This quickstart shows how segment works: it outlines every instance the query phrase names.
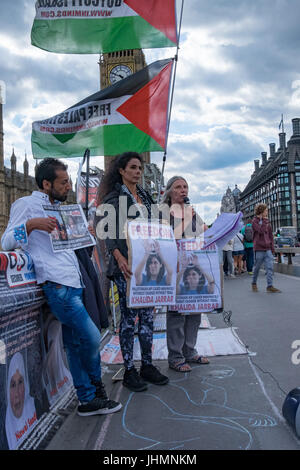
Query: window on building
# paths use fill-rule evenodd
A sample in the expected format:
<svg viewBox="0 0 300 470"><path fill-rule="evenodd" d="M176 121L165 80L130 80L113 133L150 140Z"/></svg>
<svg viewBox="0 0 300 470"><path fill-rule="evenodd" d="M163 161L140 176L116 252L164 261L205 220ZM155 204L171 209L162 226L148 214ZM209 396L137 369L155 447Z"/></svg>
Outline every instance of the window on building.
<svg viewBox="0 0 300 470"><path fill-rule="evenodd" d="M290 192L288 191L280 191L279 194L279 198L280 200L289 198L290 196Z"/></svg>
<svg viewBox="0 0 300 470"><path fill-rule="evenodd" d="M287 184L289 183L289 179L288 176L284 176L286 177L280 177L278 181L279 183L279 185Z"/></svg>
<svg viewBox="0 0 300 470"><path fill-rule="evenodd" d="M290 226L292 225L292 221L291 219L293 218L289 217L280 217L280 222L281 226Z"/></svg>
<svg viewBox="0 0 300 470"><path fill-rule="evenodd" d="M285 203L280 206L281 212L290 212L291 208L290 203Z"/></svg>

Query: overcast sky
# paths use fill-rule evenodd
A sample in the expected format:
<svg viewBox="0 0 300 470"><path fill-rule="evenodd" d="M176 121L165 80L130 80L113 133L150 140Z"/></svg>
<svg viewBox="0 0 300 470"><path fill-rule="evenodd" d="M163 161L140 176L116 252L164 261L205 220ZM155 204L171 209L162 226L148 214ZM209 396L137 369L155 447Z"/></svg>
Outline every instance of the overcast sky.
<svg viewBox="0 0 300 470"><path fill-rule="evenodd" d="M220 208L220 200L229 185L232 190L236 183L242 191L249 180L254 168L253 160L259 158L262 151L267 151L269 157L269 143L274 142L279 146L278 126L283 113L287 141L291 135L291 118L300 117L300 7L299 0L185 0L176 81L171 119L165 175L165 180L176 174L184 175L190 186L190 198L193 203L202 203L206 222L211 224ZM26 150L32 175L35 162L31 156L31 122L49 117L60 112L98 90L100 85L98 55L69 55L55 54L40 50L30 44L30 32L35 13L35 0L0 0L0 26L0 78L6 85L6 103L4 107L5 163L10 168L10 158L13 146L18 160L17 169L23 171L22 164ZM175 48L145 50L147 63L162 58L174 56ZM68 161L72 178L74 183L79 162ZM151 159L161 168L163 153L152 153ZM90 164L103 167L103 157L93 157ZM182 0L178 0L179 11Z"/></svg>

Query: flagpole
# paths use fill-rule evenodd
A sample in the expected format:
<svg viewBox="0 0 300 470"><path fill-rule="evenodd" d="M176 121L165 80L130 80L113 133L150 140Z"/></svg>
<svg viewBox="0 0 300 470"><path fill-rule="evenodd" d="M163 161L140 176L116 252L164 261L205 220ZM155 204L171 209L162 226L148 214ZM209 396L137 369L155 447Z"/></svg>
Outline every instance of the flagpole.
<svg viewBox="0 0 300 470"><path fill-rule="evenodd" d="M86 219L88 220L89 201L89 184L90 160L90 150L88 149L86 149L84 154L83 165L86 159L86 192L85 211Z"/></svg>
<svg viewBox="0 0 300 470"><path fill-rule="evenodd" d="M184 4L184 0L182 0L179 27L176 54L174 59L175 61L173 79L171 94L169 112L167 123L166 134L166 140L164 153L163 158L161 177L159 185L158 196L158 203L160 202L162 185L165 166L166 160L169 131L171 115L173 100L175 86L175 82L177 66L178 59L179 47L181 29L183 13Z"/></svg>

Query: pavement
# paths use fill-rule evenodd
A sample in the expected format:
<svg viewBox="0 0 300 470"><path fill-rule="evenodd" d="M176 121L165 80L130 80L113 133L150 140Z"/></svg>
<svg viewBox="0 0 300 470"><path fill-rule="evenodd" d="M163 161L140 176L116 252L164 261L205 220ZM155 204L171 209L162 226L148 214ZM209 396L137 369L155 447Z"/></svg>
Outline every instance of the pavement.
<svg viewBox="0 0 300 470"><path fill-rule="evenodd" d="M217 328L229 328L248 349L248 354L210 357L210 365L194 365L190 373L179 373L168 368L167 361L155 361L161 372L169 376L170 382L165 386L150 385L146 392L134 393L123 387L121 381L113 382L112 378L121 365L107 365L103 367L103 380L110 398L121 402L123 406L119 412L104 416L80 417L76 414L76 406L65 418L61 426L46 447L47 450L86 450L111 451L111 456L127 451L148 450L153 452L174 451L186 452L204 450L300 450L300 441L282 414L282 406L288 391L300 386L300 364L294 364L292 358L298 357L292 343L300 339L299 302L300 277L274 273L274 286L281 289L281 293L267 293L265 276L262 270L258 280L258 293L251 292L251 277L246 273L233 279L224 279L224 310L231 313L231 324L225 323L223 314L212 314L208 316L211 326ZM102 463L108 463L103 460L107 453L102 454Z"/></svg>

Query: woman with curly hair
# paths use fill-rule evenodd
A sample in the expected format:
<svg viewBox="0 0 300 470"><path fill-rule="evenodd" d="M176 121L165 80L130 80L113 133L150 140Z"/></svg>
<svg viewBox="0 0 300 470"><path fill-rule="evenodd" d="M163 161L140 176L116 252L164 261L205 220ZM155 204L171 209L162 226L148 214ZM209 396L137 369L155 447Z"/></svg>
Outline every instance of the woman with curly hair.
<svg viewBox="0 0 300 470"><path fill-rule="evenodd" d="M133 309L127 307L126 298L127 282L132 275L128 262L128 250L124 233L127 218L133 219L139 216L150 219L151 215L151 206L154 202L151 197L138 183L142 174L142 158L137 152L126 152L115 158L112 162L100 185L99 191L98 204L110 204L114 210L114 219L115 230L105 240L109 255L107 276L115 282L118 290L121 314L119 338L125 369L123 380L123 385L133 391L142 391L147 389L147 381L159 385L167 385L169 378L160 373L152 363L153 323L153 307ZM133 353L135 322L136 315L139 317L138 335L141 349L141 365L139 374L134 366Z"/></svg>
<svg viewBox="0 0 300 470"><path fill-rule="evenodd" d="M267 205L263 203L259 203L255 208L255 216L252 222L253 234L253 239L255 264L254 265L252 281L252 292L258 292L257 284L257 280L261 266L264 264L266 270L267 286L266 290L270 293L277 293L281 291L273 286L273 263L274 241L271 224L268 218L268 209Z"/></svg>

